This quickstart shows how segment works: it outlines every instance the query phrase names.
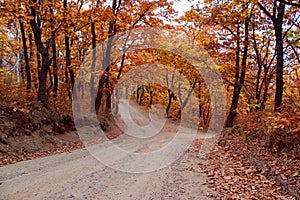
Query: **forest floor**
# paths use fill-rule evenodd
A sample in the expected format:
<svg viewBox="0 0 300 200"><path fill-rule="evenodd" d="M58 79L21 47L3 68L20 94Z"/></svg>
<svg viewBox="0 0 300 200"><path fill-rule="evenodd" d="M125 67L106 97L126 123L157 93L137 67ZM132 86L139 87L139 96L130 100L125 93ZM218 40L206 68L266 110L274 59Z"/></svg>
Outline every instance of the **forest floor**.
<svg viewBox="0 0 300 200"><path fill-rule="evenodd" d="M200 150L204 139L195 139L185 158L169 168L168 176L175 176L168 181L176 181L178 177L186 176L192 180L180 182L181 186L175 183L176 187L172 187L172 190L179 190L169 194L163 192L159 193L166 199L194 199L189 197L198 194L197 187L205 187L208 192L201 190L202 198L222 199L300 199L300 174L299 170L300 162L300 158L299 149L293 152L275 152L266 145L262 145L263 138L258 134L254 134L237 126L232 129L225 129L214 148L204 162L200 162L197 154ZM25 160L29 160L54 154L66 152L84 147L76 131L71 117L66 115L62 115L57 112L46 109L37 103L30 103L24 107L0 105L0 166L3 166ZM122 133L113 126L106 140L117 138ZM192 172L199 175L201 180L197 185L196 179L189 175ZM152 190L151 185L143 185L150 191ZM160 174L159 179L168 179ZM153 189L153 192L148 197L154 197L153 193L157 189ZM183 185L188 185L188 191ZM133 196L129 197L126 199L134 199ZM194 191L196 194L190 194ZM164 184L160 181L156 182Z"/></svg>
<svg viewBox="0 0 300 200"><path fill-rule="evenodd" d="M205 166L202 166L204 170L208 175L208 183L213 184L215 189L221 194L222 194L224 199L300 199L300 167L299 151L292 156L289 156L285 153L274 153L261 144L262 138L251 138L248 134L232 133L230 134L223 134L219 139L218 143L208 157L209 164Z"/></svg>

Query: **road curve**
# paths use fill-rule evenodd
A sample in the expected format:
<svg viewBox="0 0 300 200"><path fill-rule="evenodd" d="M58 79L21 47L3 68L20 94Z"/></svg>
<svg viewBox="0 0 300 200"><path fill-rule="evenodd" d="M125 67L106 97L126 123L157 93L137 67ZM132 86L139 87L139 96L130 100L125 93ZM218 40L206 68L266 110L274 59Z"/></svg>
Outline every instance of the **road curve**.
<svg viewBox="0 0 300 200"><path fill-rule="evenodd" d="M22 200L27 199L34 200L78 199L121 200L138 200L183 199L198 199L200 200L213 199L210 195L215 193L210 189L206 182L206 174L201 171L199 164L203 163L197 153L187 152L182 155L174 162L158 170L144 173L133 173L123 172L112 168L105 165L94 157L97 153L105 156L103 157L114 161L112 163L124 164L132 167L140 163L125 163L129 160L127 156L119 153L111 146L117 146L127 152L133 153L144 153L151 152L164 147L174 139L174 133L166 132L162 132L153 137L147 139L134 137L124 134L113 140L104 142L85 149L80 149L73 151L4 166L0 168L0 200ZM187 128L182 138L191 138ZM146 160L149 164L157 162L154 157L153 160ZM144 118L139 114L139 118Z"/></svg>

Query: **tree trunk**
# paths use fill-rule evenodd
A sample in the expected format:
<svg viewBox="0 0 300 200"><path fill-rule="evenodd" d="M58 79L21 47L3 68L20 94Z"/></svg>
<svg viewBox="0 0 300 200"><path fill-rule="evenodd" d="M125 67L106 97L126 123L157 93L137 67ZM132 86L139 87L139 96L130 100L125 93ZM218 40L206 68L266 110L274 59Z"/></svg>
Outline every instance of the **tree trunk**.
<svg viewBox="0 0 300 200"><path fill-rule="evenodd" d="M276 110L280 107L282 103L283 89L284 84L283 75L284 58L283 43L283 37L282 33L283 29L283 18L285 10L285 5L282 3L280 3L278 8L277 9L278 13L277 18L273 21L275 30L276 44L277 57L276 72L276 88L275 101L275 105L274 109Z"/></svg>
<svg viewBox="0 0 300 200"><path fill-rule="evenodd" d="M26 41L25 31L23 22L20 21L20 27L22 38L23 47L24 53L25 66L26 74L26 82L27 80L26 89L28 91L30 91L31 87L31 75L29 61L28 54L28 50L27 46Z"/></svg>
<svg viewBox="0 0 300 200"><path fill-rule="evenodd" d="M90 90L91 96L90 94L92 109L93 111L95 104L95 89L94 84L95 74L94 76L96 61L96 56L97 52L96 45L96 40L95 25L93 21L91 21L91 25L92 39L92 60L91 69L90 86Z"/></svg>
<svg viewBox="0 0 300 200"><path fill-rule="evenodd" d="M244 84L246 69L248 53L249 37L249 24L250 20L248 17L245 21L245 35L244 46L242 62L242 66L241 73L239 69L240 63L239 64L240 50L240 34L239 25L237 28L237 38L236 59L236 72L234 90L230 109L226 122L225 126L228 127L232 127L234 123L234 119L235 119L237 113L236 111L238 104L240 93L241 90Z"/></svg>
<svg viewBox="0 0 300 200"><path fill-rule="evenodd" d="M145 89L144 91L143 85L141 88L142 92L139 99L139 105L141 105L143 100Z"/></svg>
<svg viewBox="0 0 300 200"><path fill-rule="evenodd" d="M113 37L115 35L116 31L116 26L115 28L116 21L116 17L118 9L117 0L113 0L112 5L113 14L115 18L109 22L108 38L106 50L102 63L102 69L104 70L104 74L101 76L99 81L98 86L97 94L95 104L96 113L100 112L99 111L100 106L102 102L103 92L104 87L106 86L106 105L105 112L110 114L111 110L111 96L109 80L110 64L110 56L112 47ZM119 3L121 2L120 0Z"/></svg>
<svg viewBox="0 0 300 200"><path fill-rule="evenodd" d="M188 93L185 99L184 100L183 102L182 99L180 90L182 88L180 88L181 86L180 81L179 79L178 95L180 102L180 108L177 114L177 116L180 120L182 112L182 111L186 106L191 95L193 90L194 90L197 81L195 80L193 84L188 92Z"/></svg>
<svg viewBox="0 0 300 200"><path fill-rule="evenodd" d="M38 101L39 101L46 107L48 107L48 103L47 88L46 84L47 82L47 74L50 64L49 58L47 54L45 53L43 53L42 56L42 63L41 70L39 76L39 84L38 97Z"/></svg>
<svg viewBox="0 0 300 200"><path fill-rule="evenodd" d="M138 87L136 91L136 102L140 101L139 100L139 95L140 87Z"/></svg>
<svg viewBox="0 0 300 200"><path fill-rule="evenodd" d="M154 94L153 96L153 91L150 91L149 95L150 95L149 107L151 108L151 107L153 103L153 98Z"/></svg>
<svg viewBox="0 0 300 200"><path fill-rule="evenodd" d="M51 82L51 86L53 85L53 89L54 97L55 98L57 97L58 83L58 72L57 65L56 48L56 38L55 33L52 33L51 39L52 41L52 51L53 73L53 82L55 83L52 83L51 72L49 68L49 74ZM55 24L54 17L54 13L52 8L50 8L50 13L52 14L52 18L50 19L51 23ZM48 1L52 3L52 0L50 0ZM51 87L49 88L51 89Z"/></svg>
<svg viewBox="0 0 300 200"><path fill-rule="evenodd" d="M166 113L168 118L169 114L169 109L170 111L172 101L174 97L174 93L169 89L168 90L168 104L166 108Z"/></svg>
<svg viewBox="0 0 300 200"><path fill-rule="evenodd" d="M49 65L48 71L49 75L50 85L47 90L47 94L49 97L50 93L50 92L53 86L53 82L52 73Z"/></svg>
<svg viewBox="0 0 300 200"><path fill-rule="evenodd" d="M55 36L53 33L52 38L52 54L53 58L52 56L53 62L53 73L54 81L54 85L53 89L54 97L55 98L57 97L58 85L58 70L57 65L56 48Z"/></svg>
<svg viewBox="0 0 300 200"><path fill-rule="evenodd" d="M111 108L112 102L111 97L111 93L108 89L106 92L106 105L105 110L106 108L105 112L110 114L111 112ZM110 88L110 86L106 87L109 88Z"/></svg>
<svg viewBox="0 0 300 200"><path fill-rule="evenodd" d="M38 97L38 101L39 101L46 107L48 107L47 85L47 73L51 63L50 62L49 57L48 46L45 47L42 41L42 33L40 28L40 24L36 15L36 11L34 7L31 7L31 16L34 18L30 20L30 24L33 32L36 45L38 52L41 54L42 58L42 63L41 68L39 74L39 82ZM33 0L33 3L36 3L36 0Z"/></svg>
<svg viewBox="0 0 300 200"><path fill-rule="evenodd" d="M69 84L69 77L68 73L70 72L70 76L71 76L71 72L70 68L71 62L70 40L70 39L66 33L65 36L65 59L66 63L65 67L65 82L67 86L67 90L69 99L70 99L71 101L72 97ZM64 0L63 5L65 10L67 10L67 0ZM72 89L74 83L72 83L72 77L71 79Z"/></svg>
<svg viewBox="0 0 300 200"><path fill-rule="evenodd" d="M278 6L278 1L274 0L273 9L273 14L267 11L267 9L259 2L257 2L261 10L272 20L275 32L276 48L276 55L277 53L276 59L277 63L276 64L276 92L275 96L274 109L276 110L280 107L282 103L283 89L284 84L283 75L284 58L283 43L283 37L282 33L283 29L283 20L285 12L285 3L280 1Z"/></svg>
<svg viewBox="0 0 300 200"><path fill-rule="evenodd" d="M260 109L263 110L265 109L266 104L267 100L267 96L268 92L269 84L270 81L268 80L266 80L264 84L264 90L263 97L261 103Z"/></svg>
<svg viewBox="0 0 300 200"><path fill-rule="evenodd" d="M96 114L98 114L100 109L101 104L103 96L103 94L102 90L104 87L104 85L106 81L106 76L101 76L99 81L98 84L98 90L95 102L95 108Z"/></svg>

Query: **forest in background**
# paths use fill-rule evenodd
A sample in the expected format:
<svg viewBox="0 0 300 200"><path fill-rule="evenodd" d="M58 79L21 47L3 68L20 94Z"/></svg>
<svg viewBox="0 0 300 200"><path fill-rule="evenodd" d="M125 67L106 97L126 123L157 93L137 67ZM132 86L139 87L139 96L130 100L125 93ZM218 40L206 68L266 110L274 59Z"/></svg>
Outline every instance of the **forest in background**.
<svg viewBox="0 0 300 200"><path fill-rule="evenodd" d="M118 33L137 28L158 27L168 29L177 29L185 32L192 42L202 45L215 62L225 82L228 96L228 115L226 123L226 127L232 127L237 114L242 115L257 110L264 110L268 112L279 109L281 105L299 109L299 3L275 0L263 2L255 1L207 1L194 6L182 16L178 16L172 5L177 2L165 1L86 1L82 0L72 1L45 1L26 1L1 1L1 75L2 99L6 102L39 100L45 107L52 107L64 109L64 106L70 107L72 93L80 93L80 88L74 88L75 78L86 55L105 41ZM116 41L108 40L106 51L106 55L101 63L106 75L98 77L96 73L91 75L89 82L91 90L95 97L95 104L96 112L111 112L113 86L126 72L142 63L153 62L162 63L173 68L185 77L193 77L195 73L188 69L173 58L165 58L161 55L155 55L162 60L155 59L148 61L142 60L144 55L123 51L123 55L114 60L110 58L110 45ZM180 106L184 101L171 101L179 98L168 88L160 88L154 84L130 86L139 102L152 105L153 100L165 105L167 112L171 109L179 117ZM198 116L204 121L209 121L210 101L202 79L198 77L190 81L190 88L183 88L188 90L192 89L199 95L199 107ZM171 84L172 69L167 75Z"/></svg>
<svg viewBox="0 0 300 200"><path fill-rule="evenodd" d="M82 99L94 105L100 121L105 129L111 122L110 117L118 112L118 94L114 87L132 70L136 69L147 75L145 83L128 85L122 95L132 99L139 108L150 108L157 104L161 105L170 119L177 121L184 111L197 120L202 131L208 129L212 114L218 106L212 104L211 95L207 84L201 74L186 59L168 51L150 48L139 51L129 51L134 42L126 39L118 56L113 56L114 46L122 34L137 29L157 28L163 30L182 31L188 39L187 48L201 45L214 62L222 77L227 95L225 129L209 159L212 164L205 169L209 176L209 183L214 184L218 191L229 198L238 191L236 198L250 198L266 199L274 194L277 198L282 194L276 185L280 186L285 192L284 200L288 195L299 199L300 157L300 35L300 2L288 0L206 0L192 6L191 10L179 15L172 6L179 1L127 0L113 0L109 1L89 0L0 0L0 43L1 47L0 56L0 164L7 164L26 159L23 152L33 152L44 147L51 147L50 143L58 143L62 141L50 134L75 131L72 121L72 103L78 99ZM23 139L34 133L42 135L30 149L26 149L31 143ZM74 147L63 147L53 153L83 147L77 142ZM161 71L159 67L150 72L146 69L151 65L157 66L162 65L169 67ZM131 76L133 84L144 78L136 73ZM37 154L29 154L30 158L49 154L53 151L44 151ZM236 184L236 170L243 179L243 184ZM155 83L154 77L159 77L165 81L164 85ZM264 183L261 174L277 184ZM255 180L259 182L256 193L251 183ZM91 71L86 74L81 74L87 65ZM243 170L250 165L257 169L252 171ZM196 101L190 101L192 91L196 97ZM164 41L152 40L153 43L164 43ZM9 148L16 148L17 152L11 152ZM174 48L179 48L173 40ZM85 62L86 58L91 58L89 62ZM88 93L94 98L89 98Z"/></svg>
<svg viewBox="0 0 300 200"><path fill-rule="evenodd" d="M180 118L181 111L187 107L190 93L193 89L198 99L198 110L191 109L187 112L194 116L198 116L201 127L207 127L210 119L212 110L209 92L204 79L183 59L170 53L149 50L137 52L126 51L125 46L131 43L126 40L121 55L114 60L111 59L112 47L117 40L114 36L125 31L141 28L159 28L184 31L189 39L189 45L200 44L212 58L224 81L227 93L227 118L224 126L229 127L243 122L247 119L256 118L256 122L269 121L263 124L270 132L280 129L296 132L293 136L298 137L299 129L297 122L299 115L299 62L299 3L292 1L276 0L263 2L250 0L242 1L218 1L208 0L193 6L191 10L179 17L171 5L177 1L137 1L115 0L111 1L24 0L20 1L1 1L1 53L0 57L1 95L2 102L12 106L32 101L39 101L47 108L53 108L62 112L71 111L72 97L83 96L88 89L95 105L95 111L100 115L110 115L112 111L114 86L123 75L142 64L149 63L163 64L171 68L165 72L157 72L165 74L167 88L149 81L147 85L128 85L128 91L139 104L151 107L152 103L163 105L169 117ZM89 89L80 86L74 87L79 70L90 50L102 45L104 40L106 46L102 52L102 60L97 60L97 50L93 50L93 60L90 64L92 71L82 84L88 85ZM181 84L182 75L189 80L189 84ZM172 91L175 84L180 85L177 92ZM101 70L95 71L96 64L101 66ZM175 77L175 72L180 73Z"/></svg>

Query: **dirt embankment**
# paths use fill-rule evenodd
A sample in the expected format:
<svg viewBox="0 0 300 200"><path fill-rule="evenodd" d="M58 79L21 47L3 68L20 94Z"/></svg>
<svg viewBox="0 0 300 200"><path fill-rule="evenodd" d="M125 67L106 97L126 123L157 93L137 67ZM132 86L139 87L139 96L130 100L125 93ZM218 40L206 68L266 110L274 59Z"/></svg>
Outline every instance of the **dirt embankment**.
<svg viewBox="0 0 300 200"><path fill-rule="evenodd" d="M68 151L84 147L76 130L71 114L62 114L58 111L52 109L46 108L37 102L31 102L21 106L15 105L9 106L0 104L0 166L26 160L32 159L49 155ZM100 116L98 120L101 127L106 133L106 139L111 139L115 138L122 133L116 125L112 116ZM82 126L90 124L88 122L84 122Z"/></svg>
<svg viewBox="0 0 300 200"><path fill-rule="evenodd" d="M51 110L44 107L40 104L36 102L26 104L26 106L5 106L0 104L0 157L1 164L14 162L14 156L22 157L28 154L40 151L52 151L53 148L74 144L78 144L80 140L75 131L75 127L71 116L59 114L57 111Z"/></svg>

